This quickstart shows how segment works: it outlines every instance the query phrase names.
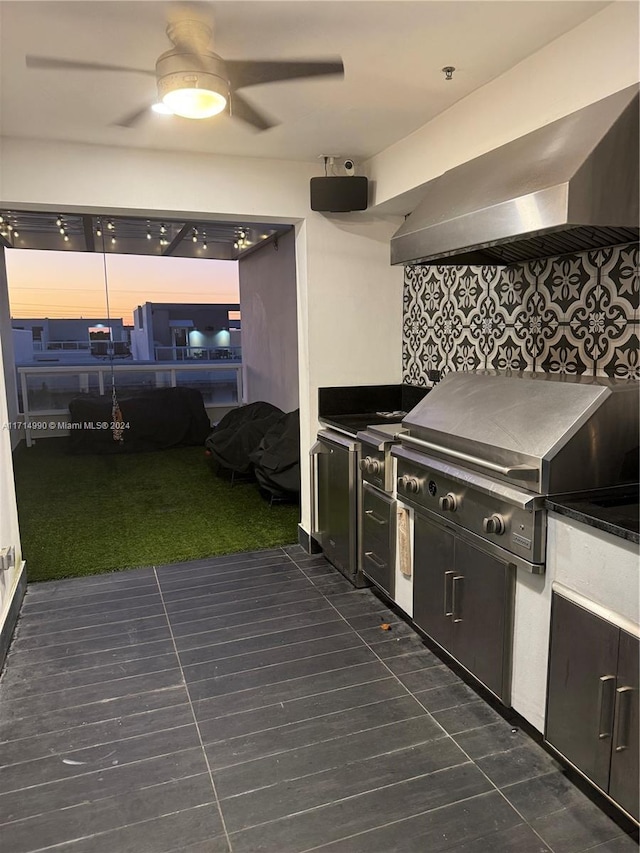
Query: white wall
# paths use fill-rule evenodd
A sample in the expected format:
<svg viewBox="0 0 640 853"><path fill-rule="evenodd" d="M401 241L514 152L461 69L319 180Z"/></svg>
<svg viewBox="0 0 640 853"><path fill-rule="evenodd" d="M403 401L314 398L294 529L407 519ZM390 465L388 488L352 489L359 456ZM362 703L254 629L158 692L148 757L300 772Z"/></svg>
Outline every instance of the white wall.
<svg viewBox="0 0 640 853"><path fill-rule="evenodd" d="M635 2L616 2L522 61L512 69L460 101L412 134L374 157L363 166L374 183L375 204L388 202L456 166L638 82L640 78L639 5ZM422 197L419 191L411 194L408 208L403 202L390 203L390 209L408 213Z"/></svg>
<svg viewBox="0 0 640 853"><path fill-rule="evenodd" d="M298 351L295 236L293 229L278 239L277 243L271 242L239 261L238 269L242 318L244 385L246 402L266 401L288 412L299 408L298 367Z"/></svg>
<svg viewBox="0 0 640 853"><path fill-rule="evenodd" d="M173 216L216 217L241 223L247 219L296 224L296 252L302 456L306 456L317 431L317 385L395 383L401 380L402 269L389 267L389 238L401 223L399 217L381 218L366 213L328 217L309 211L309 179L319 171L315 164L180 153L176 154L28 140L4 139L0 194L10 208L31 204L34 208L104 210ZM309 531L308 467L303 463L302 524Z"/></svg>
<svg viewBox="0 0 640 853"><path fill-rule="evenodd" d="M14 568L10 570L0 571L0 630L4 625L19 577L21 568L21 553L16 500L13 475L12 440L18 432L4 427L12 421L7 405L7 396L4 392L4 388L0 386L0 547L14 546L16 559ZM12 335L9 326L9 333L3 332L0 350L0 377L3 377L4 365L5 337L11 344L10 351L12 351ZM9 372L13 375L13 364L6 366ZM0 255L0 266L4 266L4 259ZM0 301L6 298L5 294L0 294Z"/></svg>
<svg viewBox="0 0 640 853"><path fill-rule="evenodd" d="M34 353L32 333L28 330L13 329L13 350L15 363L34 363Z"/></svg>

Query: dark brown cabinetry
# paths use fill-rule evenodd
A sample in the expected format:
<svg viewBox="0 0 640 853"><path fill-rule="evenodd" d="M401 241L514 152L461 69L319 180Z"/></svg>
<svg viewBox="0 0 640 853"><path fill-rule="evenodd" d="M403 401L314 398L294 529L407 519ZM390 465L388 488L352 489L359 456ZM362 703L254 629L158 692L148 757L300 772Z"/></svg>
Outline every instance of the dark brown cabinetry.
<svg viewBox="0 0 640 853"><path fill-rule="evenodd" d="M634 818L638 820L638 746L638 682L639 640L620 628L560 595L553 593L547 707L545 739L589 779Z"/></svg>
<svg viewBox="0 0 640 853"><path fill-rule="evenodd" d="M488 553L476 544L466 540L455 531L444 527L416 512L414 531L414 621L427 634L506 704L510 703L510 675L514 581L514 566Z"/></svg>

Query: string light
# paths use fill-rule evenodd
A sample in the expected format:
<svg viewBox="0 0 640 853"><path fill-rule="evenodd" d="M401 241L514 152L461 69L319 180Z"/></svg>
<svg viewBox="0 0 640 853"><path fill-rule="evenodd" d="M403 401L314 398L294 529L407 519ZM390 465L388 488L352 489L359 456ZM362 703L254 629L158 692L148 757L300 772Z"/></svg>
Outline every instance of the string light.
<svg viewBox="0 0 640 853"><path fill-rule="evenodd" d="M114 226L112 221L110 219L107 223L107 229L111 231L114 229Z"/></svg>
<svg viewBox="0 0 640 853"><path fill-rule="evenodd" d="M207 249L207 243L206 232L203 231L203 239L202 248L205 252Z"/></svg>
<svg viewBox="0 0 640 853"><path fill-rule="evenodd" d="M62 218L59 214L56 220L56 224L59 228L62 224Z"/></svg>
<svg viewBox="0 0 640 853"><path fill-rule="evenodd" d="M116 237L112 235L111 242L112 245L116 243Z"/></svg>
<svg viewBox="0 0 640 853"><path fill-rule="evenodd" d="M194 228L192 234L192 242L197 243L197 235L198 233L196 228Z"/></svg>
<svg viewBox="0 0 640 853"><path fill-rule="evenodd" d="M160 233L164 235L166 232L166 228L164 224L162 223L160 227Z"/></svg>
<svg viewBox="0 0 640 853"><path fill-rule="evenodd" d="M19 232L14 228L13 232L13 236L17 238L18 236L19 238Z"/></svg>
<svg viewBox="0 0 640 853"><path fill-rule="evenodd" d="M69 236L65 233L63 237L63 239L65 242L69 242Z"/></svg>

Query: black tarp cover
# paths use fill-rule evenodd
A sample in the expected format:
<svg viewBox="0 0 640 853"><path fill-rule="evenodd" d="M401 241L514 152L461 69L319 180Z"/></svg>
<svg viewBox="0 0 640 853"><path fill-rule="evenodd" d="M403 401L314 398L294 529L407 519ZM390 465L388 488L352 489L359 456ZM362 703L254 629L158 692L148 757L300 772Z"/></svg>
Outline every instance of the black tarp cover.
<svg viewBox="0 0 640 853"><path fill-rule="evenodd" d="M284 414L281 409L265 401L259 401L245 405L233 410L223 417L206 440L205 446L217 464L226 469L239 474L249 474L253 468L251 453L255 451L265 434Z"/></svg>
<svg viewBox="0 0 640 853"><path fill-rule="evenodd" d="M263 437L255 451L251 454L256 478L260 487L274 496L292 496L300 493L300 439L299 410L295 410L282 416Z"/></svg>
<svg viewBox="0 0 640 853"><path fill-rule="evenodd" d="M110 427L112 419L112 404L110 398L85 396L75 398L69 402L70 422L81 426L70 430L70 446L73 453L116 453L158 450L183 445L203 445L210 432L211 426L200 391L188 388L167 388L153 390L118 399L123 422L129 426L122 430L122 442L115 442ZM97 423L110 425L105 429L96 428Z"/></svg>

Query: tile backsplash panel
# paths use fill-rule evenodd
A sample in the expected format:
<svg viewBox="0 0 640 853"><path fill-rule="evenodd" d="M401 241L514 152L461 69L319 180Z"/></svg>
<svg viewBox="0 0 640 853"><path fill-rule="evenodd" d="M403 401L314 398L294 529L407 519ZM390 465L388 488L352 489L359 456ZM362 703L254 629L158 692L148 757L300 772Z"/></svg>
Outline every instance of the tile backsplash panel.
<svg viewBox="0 0 640 853"><path fill-rule="evenodd" d="M403 319L403 383L429 385L427 370L443 372L489 368L542 371L561 374L606 376L640 380L639 243L632 243L522 263L508 267L460 266L410 266L405 268Z"/></svg>

